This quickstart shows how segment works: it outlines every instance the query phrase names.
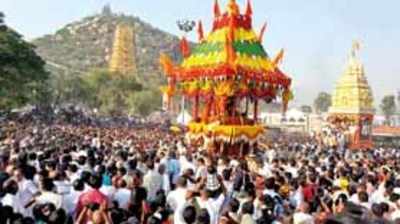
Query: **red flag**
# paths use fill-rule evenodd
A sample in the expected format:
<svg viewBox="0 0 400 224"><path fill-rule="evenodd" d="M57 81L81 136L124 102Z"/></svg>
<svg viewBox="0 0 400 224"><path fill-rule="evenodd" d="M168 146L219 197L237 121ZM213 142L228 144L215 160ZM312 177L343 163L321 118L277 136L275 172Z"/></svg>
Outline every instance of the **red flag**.
<svg viewBox="0 0 400 224"><path fill-rule="evenodd" d="M215 0L214 7L214 17L219 17L221 14L219 5L218 0Z"/></svg>
<svg viewBox="0 0 400 224"><path fill-rule="evenodd" d="M183 37L180 43L180 46L181 52L184 58L185 56L185 58L188 57L190 54L190 48L188 42L185 37Z"/></svg>
<svg viewBox="0 0 400 224"><path fill-rule="evenodd" d="M250 1L252 0L247 0L246 15L247 16L251 17L253 13L251 3Z"/></svg>
<svg viewBox="0 0 400 224"><path fill-rule="evenodd" d="M199 41L202 41L204 38L204 33L202 23L200 20L198 23L198 28L197 33L198 31L198 37Z"/></svg>
<svg viewBox="0 0 400 224"><path fill-rule="evenodd" d="M276 66L280 63L283 58L284 54L284 50L282 48L280 51L274 59L273 62L274 65Z"/></svg>

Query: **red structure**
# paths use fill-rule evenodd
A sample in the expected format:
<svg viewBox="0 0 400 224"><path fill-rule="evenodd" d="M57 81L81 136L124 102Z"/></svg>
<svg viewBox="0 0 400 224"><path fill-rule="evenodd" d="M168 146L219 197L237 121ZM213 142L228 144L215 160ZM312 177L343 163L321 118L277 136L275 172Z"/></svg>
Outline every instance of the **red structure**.
<svg viewBox="0 0 400 224"><path fill-rule="evenodd" d="M206 36L200 20L197 29L199 42L192 50L184 37L180 44L183 60L179 65L175 65L167 55L161 55L160 62L168 78L168 85L163 87L163 91L170 97L177 93L183 95L192 102L192 114L193 120L188 126L188 138L193 142L197 143L214 152L238 154L244 155L263 133L264 129L258 122L259 105L260 101L271 102L281 97L285 109L292 96L290 89L291 80L277 67L283 57L283 49L272 61L269 57L261 43L265 30L265 25L258 35L252 30L252 14L253 10L249 1L243 14L235 0L230 0L227 6L226 12L221 12L218 2L214 3L214 19L211 32Z"/></svg>

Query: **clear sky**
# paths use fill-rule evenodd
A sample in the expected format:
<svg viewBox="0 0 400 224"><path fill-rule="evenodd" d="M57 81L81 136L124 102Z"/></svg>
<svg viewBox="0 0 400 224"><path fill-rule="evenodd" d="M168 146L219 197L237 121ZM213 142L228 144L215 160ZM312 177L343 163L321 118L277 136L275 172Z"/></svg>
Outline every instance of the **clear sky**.
<svg viewBox="0 0 400 224"><path fill-rule="evenodd" d="M311 103L319 91L331 91L336 81L343 71L344 65L349 53L353 39L360 40L362 48L360 56L365 65L366 74L373 89L376 101L380 101L381 97L386 94L394 94L400 87L400 65L399 60L400 42L400 0L252 0L254 15L254 26L257 32L266 20L269 24L264 39L265 47L270 55L274 56L283 47L286 53L282 66L284 71L293 77L296 100L296 104ZM113 11L136 15L157 27L175 34L180 35L175 23L177 19L186 18L195 20L202 19L206 32L210 27L210 20L212 16L212 7L214 0L0 0L0 10L6 14L6 22L25 36L27 40L46 34L53 33L59 28L68 23L100 11L103 5L110 3ZM228 0L220 0L220 4L224 7ZM245 0L237 0L239 4L244 5Z"/></svg>

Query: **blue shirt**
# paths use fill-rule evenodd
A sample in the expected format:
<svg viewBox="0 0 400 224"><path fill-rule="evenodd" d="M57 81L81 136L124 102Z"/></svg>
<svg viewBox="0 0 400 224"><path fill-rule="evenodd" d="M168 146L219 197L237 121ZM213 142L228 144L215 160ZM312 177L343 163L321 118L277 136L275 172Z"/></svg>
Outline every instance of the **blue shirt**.
<svg viewBox="0 0 400 224"><path fill-rule="evenodd" d="M180 172L180 165L178 161L179 160L173 159L168 159L167 164L168 173L171 175L178 175Z"/></svg>

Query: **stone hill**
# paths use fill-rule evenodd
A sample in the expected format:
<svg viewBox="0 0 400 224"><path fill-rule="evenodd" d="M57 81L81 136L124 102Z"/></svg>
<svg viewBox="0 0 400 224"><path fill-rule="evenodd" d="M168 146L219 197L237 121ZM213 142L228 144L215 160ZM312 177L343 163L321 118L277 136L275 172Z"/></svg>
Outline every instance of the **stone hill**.
<svg viewBox="0 0 400 224"><path fill-rule="evenodd" d="M144 84L150 83L158 86L165 79L159 65L159 56L162 51L172 56L175 60L179 59L178 49L179 47L179 38L154 27L136 17L112 13L109 8L105 8L102 13L84 18L82 20L68 24L51 35L46 35L32 41L37 47L37 51L40 56L46 60L48 69L55 75L62 73L67 74L83 74L92 69L108 67L115 30L118 24L123 23L127 24L133 27L135 34L136 61L138 72L138 80Z"/></svg>

